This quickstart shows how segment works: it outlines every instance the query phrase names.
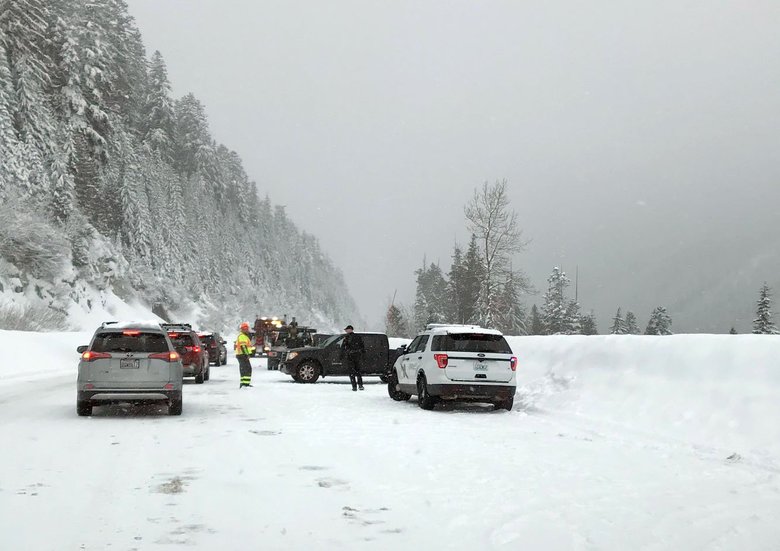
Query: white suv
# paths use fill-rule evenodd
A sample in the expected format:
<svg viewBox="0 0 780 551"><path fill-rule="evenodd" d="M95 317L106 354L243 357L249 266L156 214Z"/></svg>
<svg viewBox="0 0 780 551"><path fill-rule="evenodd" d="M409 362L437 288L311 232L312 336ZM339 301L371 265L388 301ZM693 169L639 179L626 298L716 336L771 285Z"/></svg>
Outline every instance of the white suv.
<svg viewBox="0 0 780 551"><path fill-rule="evenodd" d="M389 374L388 393L393 400L400 401L410 400L411 395L417 395L419 407L430 411L439 400L487 402L492 403L496 409L512 410L516 387L516 376L517 360L501 332L474 326L429 324L402 352Z"/></svg>

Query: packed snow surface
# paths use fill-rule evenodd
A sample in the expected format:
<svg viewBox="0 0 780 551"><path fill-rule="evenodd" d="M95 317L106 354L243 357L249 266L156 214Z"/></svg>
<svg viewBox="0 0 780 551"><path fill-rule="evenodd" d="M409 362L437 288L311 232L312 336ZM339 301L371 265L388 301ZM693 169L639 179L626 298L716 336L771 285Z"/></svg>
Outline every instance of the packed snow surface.
<svg viewBox="0 0 780 551"><path fill-rule="evenodd" d="M161 407L117 406L97 408L92 419L75 416L76 347L91 335L0 332L0 430L4 445L0 458L0 549L50 550L167 549L180 544L200 550L397 549L607 550L780 549L780 376L777 369L780 338L754 336L594 337L526 337L509 339L520 361L518 393L514 412L498 412L476 405L438 407L434 412L421 411L414 402L394 403L376 378L369 378L365 392L352 393L346 379L326 379L315 385L299 385L255 359L254 388L239 390L237 363L212 368L212 380L202 385L186 384L183 416L170 418Z"/></svg>

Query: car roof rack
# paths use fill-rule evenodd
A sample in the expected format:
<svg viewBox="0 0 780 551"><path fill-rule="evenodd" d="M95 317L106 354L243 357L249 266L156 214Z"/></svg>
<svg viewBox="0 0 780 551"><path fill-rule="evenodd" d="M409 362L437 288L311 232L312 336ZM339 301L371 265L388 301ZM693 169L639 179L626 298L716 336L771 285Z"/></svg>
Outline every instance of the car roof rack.
<svg viewBox="0 0 780 551"><path fill-rule="evenodd" d="M192 325L189 323L160 323L160 326L164 328L177 327L185 327L191 329L192 329Z"/></svg>
<svg viewBox="0 0 780 551"><path fill-rule="evenodd" d="M463 328L484 329L478 325L472 324L461 324L439 323L431 323L426 325L426 330L438 329L443 328Z"/></svg>

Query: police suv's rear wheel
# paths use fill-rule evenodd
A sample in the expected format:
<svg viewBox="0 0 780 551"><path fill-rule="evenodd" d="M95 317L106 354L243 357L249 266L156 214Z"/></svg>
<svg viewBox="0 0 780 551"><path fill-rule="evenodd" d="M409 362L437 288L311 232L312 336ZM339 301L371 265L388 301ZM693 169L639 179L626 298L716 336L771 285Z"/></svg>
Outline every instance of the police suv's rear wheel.
<svg viewBox="0 0 780 551"><path fill-rule="evenodd" d="M422 374L418 376L417 384L418 396L418 403L419 407L425 410L432 410L438 401L438 397L430 395L427 385L426 375Z"/></svg>
<svg viewBox="0 0 780 551"><path fill-rule="evenodd" d="M78 416L91 416L93 407L89 401L77 401L77 406L76 408Z"/></svg>
<svg viewBox="0 0 780 551"><path fill-rule="evenodd" d="M303 383L315 383L318 379L320 375L320 368L316 363L312 362L304 362L298 367L297 372L298 379Z"/></svg>
<svg viewBox="0 0 780 551"><path fill-rule="evenodd" d="M384 378L387 380L388 388L388 395L395 401L408 401L411 397L411 395L401 391L398 387L397 375L394 373L389 376Z"/></svg>

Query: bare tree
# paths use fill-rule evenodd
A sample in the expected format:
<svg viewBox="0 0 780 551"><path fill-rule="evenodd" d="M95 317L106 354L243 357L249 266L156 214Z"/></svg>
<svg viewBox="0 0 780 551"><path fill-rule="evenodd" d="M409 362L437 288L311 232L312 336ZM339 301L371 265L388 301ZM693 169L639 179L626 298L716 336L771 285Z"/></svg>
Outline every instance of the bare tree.
<svg viewBox="0 0 780 551"><path fill-rule="evenodd" d="M480 297L478 312L479 322L489 326L495 325L500 315L499 309L500 301L498 297L502 286L512 269L512 257L523 250L528 243L523 237L523 232L519 225L517 212L510 208L510 201L507 191L507 180L501 180L492 185L485 182L480 189L475 190L473 197L464 209L469 231L479 240L484 276ZM527 292L531 290L526 277L517 277L522 287L520 291Z"/></svg>

